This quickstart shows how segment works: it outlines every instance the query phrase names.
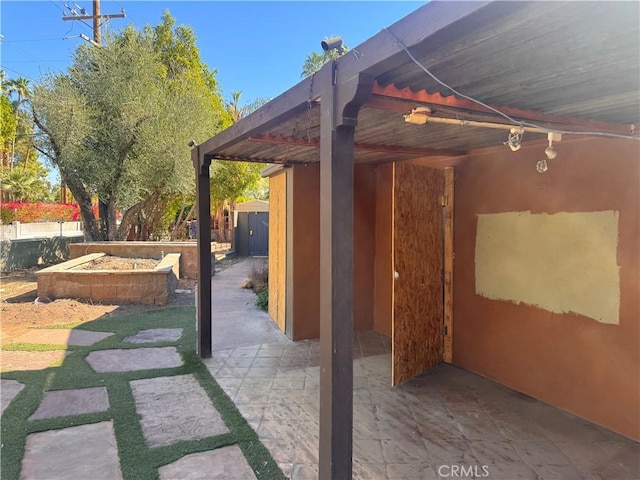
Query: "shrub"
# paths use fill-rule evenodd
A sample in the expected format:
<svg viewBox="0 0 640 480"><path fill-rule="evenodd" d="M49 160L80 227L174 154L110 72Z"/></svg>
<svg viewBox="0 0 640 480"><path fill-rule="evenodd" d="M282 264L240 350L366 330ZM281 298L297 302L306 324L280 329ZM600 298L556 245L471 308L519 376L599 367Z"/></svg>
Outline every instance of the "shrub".
<svg viewBox="0 0 640 480"><path fill-rule="evenodd" d="M253 265L251 270L249 274L249 278L253 285L253 291L258 294L267 289L268 285L268 264L261 262L261 263Z"/></svg>
<svg viewBox="0 0 640 480"><path fill-rule="evenodd" d="M0 208L0 224L6 225L11 224L14 220L14 211L8 208L8 207L3 206L1 207Z"/></svg>
<svg viewBox="0 0 640 480"><path fill-rule="evenodd" d="M5 215L8 220L9 214L4 213L6 209L11 213L11 219L8 224L15 220L25 223L48 221L77 221L79 217L79 205L69 204L28 203L21 202L0 203L0 209L2 212L2 222L5 223Z"/></svg>
<svg viewBox="0 0 640 480"><path fill-rule="evenodd" d="M268 311L268 290L269 289L265 288L264 289L260 291L257 295L256 305L262 310L266 312Z"/></svg>

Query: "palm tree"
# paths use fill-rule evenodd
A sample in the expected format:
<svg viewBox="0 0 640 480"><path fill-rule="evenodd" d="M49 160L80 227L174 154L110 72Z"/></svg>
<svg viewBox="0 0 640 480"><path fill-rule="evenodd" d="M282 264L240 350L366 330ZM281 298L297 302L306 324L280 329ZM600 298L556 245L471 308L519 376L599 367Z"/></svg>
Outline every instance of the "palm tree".
<svg viewBox="0 0 640 480"><path fill-rule="evenodd" d="M19 96L16 103L16 111L24 99L28 97L30 92L29 81L23 77L19 77L14 80L10 80L5 83L9 93L14 92Z"/></svg>
<svg viewBox="0 0 640 480"><path fill-rule="evenodd" d="M41 182L33 172L26 170L17 168L8 171L4 171L0 179L3 191L8 193L11 200L16 201L28 201L39 194L42 188Z"/></svg>
<svg viewBox="0 0 640 480"><path fill-rule="evenodd" d="M235 91L231 93L232 99L227 105L227 109L231 116L233 123L236 123L243 115L242 107L239 106L239 102L242 92L240 91Z"/></svg>
<svg viewBox="0 0 640 480"><path fill-rule="evenodd" d="M14 110L16 114L16 120L18 117L18 111L24 99L28 97L30 93L29 86L29 81L23 77L19 77L19 78L5 82L6 87L9 93L15 92L18 96L17 101L13 102ZM11 166L15 161L15 144L16 140L15 135L12 142Z"/></svg>

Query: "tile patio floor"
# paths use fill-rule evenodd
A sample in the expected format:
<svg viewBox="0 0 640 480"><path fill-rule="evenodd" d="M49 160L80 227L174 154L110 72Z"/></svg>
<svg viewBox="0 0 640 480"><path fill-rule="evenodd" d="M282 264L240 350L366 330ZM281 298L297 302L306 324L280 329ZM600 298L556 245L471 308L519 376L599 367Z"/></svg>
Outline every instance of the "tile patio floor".
<svg viewBox="0 0 640 480"><path fill-rule="evenodd" d="M483 478L494 480L531 479L581 479L632 480L640 478L640 444L476 375L448 365L441 365L396 388L390 387L391 363L389 339L373 332L358 335L354 348L354 478L372 480L423 480L447 478ZM304 341L250 346L216 351L212 359L206 361L208 368L258 434L288 477L295 479L317 479L319 356L319 341ZM454 471L457 466L468 469Z"/></svg>

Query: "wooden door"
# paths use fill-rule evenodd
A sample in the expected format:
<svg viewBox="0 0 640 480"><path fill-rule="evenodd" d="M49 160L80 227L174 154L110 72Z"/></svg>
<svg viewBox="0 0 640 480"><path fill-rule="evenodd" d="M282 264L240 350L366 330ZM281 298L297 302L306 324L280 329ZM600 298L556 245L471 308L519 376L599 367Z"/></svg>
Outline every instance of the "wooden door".
<svg viewBox="0 0 640 480"><path fill-rule="evenodd" d="M393 269L394 273L392 335L392 384L396 385L441 362L443 357L443 220L442 197L444 193L444 171L426 167L400 163L395 165L394 173L393 218Z"/></svg>

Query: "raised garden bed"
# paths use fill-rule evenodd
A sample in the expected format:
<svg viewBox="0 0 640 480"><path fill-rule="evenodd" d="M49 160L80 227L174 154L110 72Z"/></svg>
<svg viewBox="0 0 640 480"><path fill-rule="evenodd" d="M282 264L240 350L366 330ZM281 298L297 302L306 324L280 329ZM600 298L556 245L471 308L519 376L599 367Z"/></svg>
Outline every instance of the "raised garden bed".
<svg viewBox="0 0 640 480"><path fill-rule="evenodd" d="M106 257L105 253L93 253L44 269L36 273L39 297L58 298L78 298L109 302L107 301L166 305L170 294L178 286L180 254L169 254L157 262L156 268L144 268L132 267L137 259L119 259L116 263L122 266L124 261L131 263L131 269L108 269L100 267L95 270L95 262Z"/></svg>
<svg viewBox="0 0 640 480"><path fill-rule="evenodd" d="M180 274L183 278L192 279L197 279L198 263L197 242L137 242L123 241L121 242L92 242L80 243L69 245L69 259L75 259L91 253L103 253L120 257L154 258L159 259L164 255L175 253L181 254L180 261ZM215 255L216 244L212 242L211 247L212 268L211 275L214 275Z"/></svg>

